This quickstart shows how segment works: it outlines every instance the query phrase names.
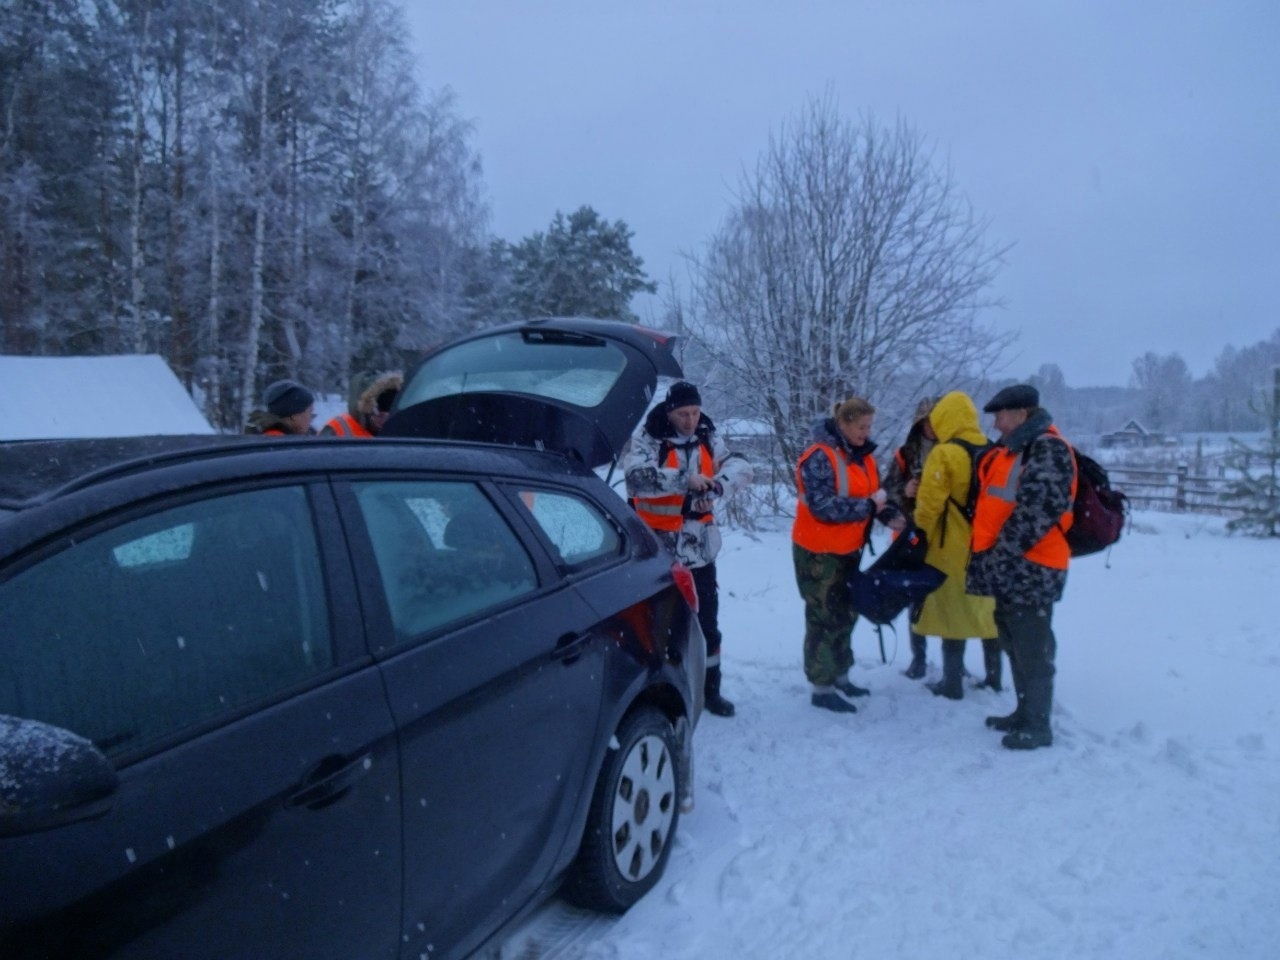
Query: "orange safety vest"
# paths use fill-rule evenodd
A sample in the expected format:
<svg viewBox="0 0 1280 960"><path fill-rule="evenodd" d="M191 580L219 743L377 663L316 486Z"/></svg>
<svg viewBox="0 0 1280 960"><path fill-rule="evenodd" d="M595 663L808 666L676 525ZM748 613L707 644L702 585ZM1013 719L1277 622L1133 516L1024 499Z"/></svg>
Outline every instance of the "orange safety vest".
<svg viewBox="0 0 1280 960"><path fill-rule="evenodd" d="M978 552L991 548L996 543L1001 529L1014 510L1024 464L1023 455L998 446L982 462L979 468L981 482L972 527L972 550ZM1068 508L1046 535L1024 553L1025 559L1048 567L1064 570L1068 568L1070 551L1065 535L1073 522L1073 510ZM1073 471L1070 494L1073 503L1077 492L1077 479ZM1046 434L1067 443L1055 427L1051 426Z"/></svg>
<svg viewBox="0 0 1280 960"><path fill-rule="evenodd" d="M801 456L796 466L796 477L799 496L792 538L795 544L813 553L850 554L860 549L865 541L870 521L829 523L814 516L807 504L801 467L805 460L817 450L823 451L831 461L835 479L837 496L869 498L880 486L877 464L873 457L866 455L859 464L848 460L843 450L834 448L826 444L812 444Z"/></svg>
<svg viewBox="0 0 1280 960"><path fill-rule="evenodd" d="M278 427L272 427L263 431L262 435L267 436L285 436L289 435L282 429Z"/></svg>
<svg viewBox="0 0 1280 960"><path fill-rule="evenodd" d="M673 532L681 530L684 518L683 509L686 497L682 492L655 496L634 497L634 507L637 513L646 524L655 530ZM696 464L689 464L706 478L714 478L714 456L705 443L699 443L693 452L698 455ZM679 460L676 448L670 445L662 466L669 468L679 468ZM699 517L690 517L704 523L713 522L713 515L709 512Z"/></svg>
<svg viewBox="0 0 1280 960"><path fill-rule="evenodd" d="M350 438L373 438L373 434L364 427L358 420L348 413L344 413L331 419L325 426L326 430L331 428L336 436Z"/></svg>

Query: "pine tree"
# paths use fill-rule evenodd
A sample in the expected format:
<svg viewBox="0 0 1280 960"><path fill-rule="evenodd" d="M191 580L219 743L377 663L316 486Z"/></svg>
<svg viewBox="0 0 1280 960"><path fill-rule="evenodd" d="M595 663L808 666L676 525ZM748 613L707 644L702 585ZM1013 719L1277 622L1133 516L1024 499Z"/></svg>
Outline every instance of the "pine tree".
<svg viewBox="0 0 1280 960"><path fill-rule="evenodd" d="M623 220L608 222L589 206L583 206L567 217L558 211L547 233L535 233L510 249L515 303L523 316L587 316L637 322L629 303L638 292L656 293L656 284L649 280L643 269L643 260L631 248L633 233Z"/></svg>
<svg viewBox="0 0 1280 960"><path fill-rule="evenodd" d="M1250 445L1233 438L1233 454L1228 460L1229 466L1239 471L1239 476L1231 482L1222 498L1225 503L1240 511L1240 515L1228 521L1227 530L1259 537L1274 537L1280 535L1280 430L1280 368L1277 368L1275 389L1271 398L1259 397L1249 406L1272 426L1268 437L1261 443Z"/></svg>

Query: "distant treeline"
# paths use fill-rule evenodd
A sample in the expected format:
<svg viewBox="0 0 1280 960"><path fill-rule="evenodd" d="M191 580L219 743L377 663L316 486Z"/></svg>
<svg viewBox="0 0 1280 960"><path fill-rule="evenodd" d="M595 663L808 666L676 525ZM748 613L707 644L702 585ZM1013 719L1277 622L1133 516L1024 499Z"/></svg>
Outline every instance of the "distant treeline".
<svg viewBox="0 0 1280 960"><path fill-rule="evenodd" d="M1123 387L1070 387L1056 364L1044 365L1028 380L1039 387L1043 403L1066 430L1078 434L1101 434L1117 430L1132 417L1152 432L1171 434L1190 432L1248 432L1270 428L1266 403L1271 399L1275 366L1280 365L1280 328L1268 338L1245 348L1226 347L1216 359L1212 372L1196 380L1178 353L1159 355L1151 351L1133 361L1131 382Z"/></svg>

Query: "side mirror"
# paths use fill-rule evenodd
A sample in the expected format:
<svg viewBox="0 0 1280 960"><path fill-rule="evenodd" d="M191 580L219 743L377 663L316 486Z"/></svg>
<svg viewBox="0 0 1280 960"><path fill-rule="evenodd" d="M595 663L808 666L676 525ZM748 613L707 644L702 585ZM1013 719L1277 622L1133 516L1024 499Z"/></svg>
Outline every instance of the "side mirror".
<svg viewBox="0 0 1280 960"><path fill-rule="evenodd" d="M32 833L100 816L111 808L111 798L120 784L116 772L104 755L92 742L67 730L37 721L0 715L0 836L14 836Z"/></svg>

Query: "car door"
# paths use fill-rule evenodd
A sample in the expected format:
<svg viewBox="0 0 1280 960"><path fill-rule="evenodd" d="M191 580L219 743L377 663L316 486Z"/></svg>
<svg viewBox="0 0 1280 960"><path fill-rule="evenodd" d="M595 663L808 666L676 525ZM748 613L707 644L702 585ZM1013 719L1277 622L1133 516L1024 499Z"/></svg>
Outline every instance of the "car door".
<svg viewBox="0 0 1280 960"><path fill-rule="evenodd" d="M380 676L368 659L349 584L351 574L327 487L298 484L227 491L154 507L64 535L33 563L0 576L0 711L62 726L92 739L116 766L119 784L105 815L28 835L0 837L0 955L155 958L395 957L399 946L400 849L397 744ZM313 523L313 502L327 522ZM348 603L329 603L334 593L345 594Z"/></svg>
<svg viewBox="0 0 1280 960"><path fill-rule="evenodd" d="M556 576L544 557L530 552L518 525L476 483L428 479L373 479L350 484L350 503L369 539L370 565L380 573L365 607L369 629L386 640L378 651L401 740L405 871L404 956L464 954L527 903L548 879L588 779L587 764L599 714L604 641L591 608Z"/></svg>

